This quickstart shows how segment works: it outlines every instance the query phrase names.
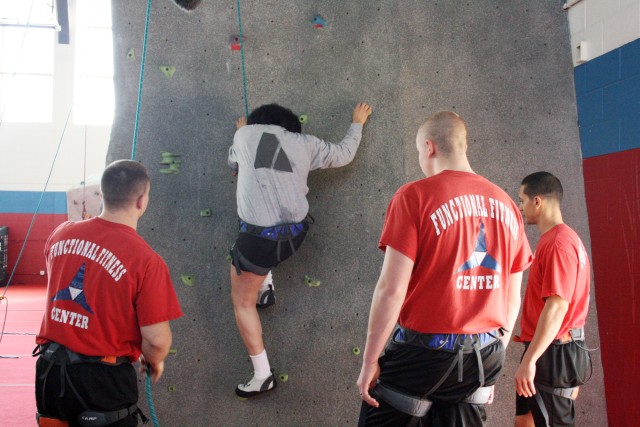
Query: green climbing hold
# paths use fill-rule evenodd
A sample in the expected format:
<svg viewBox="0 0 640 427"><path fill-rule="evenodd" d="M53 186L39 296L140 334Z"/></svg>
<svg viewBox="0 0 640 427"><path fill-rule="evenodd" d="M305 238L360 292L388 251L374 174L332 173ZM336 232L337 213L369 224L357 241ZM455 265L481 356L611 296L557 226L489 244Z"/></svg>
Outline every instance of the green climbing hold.
<svg viewBox="0 0 640 427"><path fill-rule="evenodd" d="M232 257L229 253L226 258L226 260L230 262L231 260L232 262Z"/></svg>
<svg viewBox="0 0 640 427"><path fill-rule="evenodd" d="M181 277L182 282L186 285L191 286L193 286L195 283L196 278L195 275L187 274L182 274Z"/></svg>
<svg viewBox="0 0 640 427"><path fill-rule="evenodd" d="M299 122L302 124L307 124L308 122L308 116L306 115L303 115L299 116Z"/></svg>
<svg viewBox="0 0 640 427"><path fill-rule="evenodd" d="M177 353L177 349L175 348L171 348L168 353L172 355L178 354Z"/></svg>
<svg viewBox="0 0 640 427"><path fill-rule="evenodd" d="M161 65L159 68L162 73L168 78L171 78L175 72L176 71L176 67L173 66Z"/></svg>
<svg viewBox="0 0 640 427"><path fill-rule="evenodd" d="M284 374L284 373L279 375L279 378L281 382L287 382L289 378L288 376L289 375L288 374Z"/></svg>
<svg viewBox="0 0 640 427"><path fill-rule="evenodd" d="M249 398L244 397L236 396L239 401L245 401Z"/></svg>
<svg viewBox="0 0 640 427"><path fill-rule="evenodd" d="M355 346L357 347L353 347L352 352L355 356L360 355L361 351L359 347Z"/></svg>
<svg viewBox="0 0 640 427"><path fill-rule="evenodd" d="M180 159L179 161L180 154L177 154L166 151L161 151L162 161L160 161L160 165L167 165L169 168L160 169L160 172L166 174L176 174L180 172Z"/></svg>
<svg viewBox="0 0 640 427"><path fill-rule="evenodd" d="M210 209L205 209L200 211L200 216L203 217L211 217L212 215L212 210Z"/></svg>
<svg viewBox="0 0 640 427"><path fill-rule="evenodd" d="M178 388L174 385L169 385L167 388L169 392L175 392L177 389Z"/></svg>
<svg viewBox="0 0 640 427"><path fill-rule="evenodd" d="M305 275L305 283L310 287L316 287L320 286L321 282L322 281L312 279L307 275Z"/></svg>
<svg viewBox="0 0 640 427"><path fill-rule="evenodd" d="M135 58L135 52L133 48L132 48L128 51L127 55L130 60L134 60Z"/></svg>

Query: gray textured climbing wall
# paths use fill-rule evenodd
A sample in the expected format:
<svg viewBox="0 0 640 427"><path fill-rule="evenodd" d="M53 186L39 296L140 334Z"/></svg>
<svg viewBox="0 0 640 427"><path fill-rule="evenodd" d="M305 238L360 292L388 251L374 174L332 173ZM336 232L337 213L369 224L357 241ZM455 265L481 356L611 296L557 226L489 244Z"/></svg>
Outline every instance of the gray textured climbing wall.
<svg viewBox="0 0 640 427"><path fill-rule="evenodd" d="M348 127L355 102L365 100L375 111L365 129L363 143L353 163L341 169L313 172L309 179L311 212L317 220L299 253L274 271L278 303L262 313L267 350L277 373L289 375L273 393L243 403L234 397L235 384L247 379L252 368L235 327L229 293L228 248L235 237L235 181L225 163L236 120L244 111L241 53L229 47L230 37L238 34L236 1L204 1L194 12L185 13L168 0L156 0L152 3L136 157L151 170L152 203L138 230L168 262L186 316L173 323L175 353L168 357L164 378L153 388L156 408L163 426L267 425L272 426L355 425L360 403L355 385L362 357L352 351L364 346L369 304L383 258L376 246L386 206L394 191L405 182L421 178L414 142L416 129L427 114L450 108L465 117L470 129L469 157L476 171L498 183L516 200L519 180L531 171L548 170L557 174L566 186L565 219L589 243L567 22L559 1L321 1L245 0L242 4L249 109L275 101L309 117L302 130L337 143ZM113 14L116 99L117 107L108 160L131 157L146 8L146 1L113 0ZM594 375L578 401L578 425L606 425L600 356L594 353ZM513 374L522 349L512 344L495 403L489 408L490 426L511 426L513 421ZM598 338L594 306L589 321L589 343L595 346ZM325 28L315 28L312 20L319 13L326 21ZM319 287L307 286L304 275L322 281ZM528 229L532 245L537 244L537 231ZM200 216L208 208L212 216Z"/></svg>

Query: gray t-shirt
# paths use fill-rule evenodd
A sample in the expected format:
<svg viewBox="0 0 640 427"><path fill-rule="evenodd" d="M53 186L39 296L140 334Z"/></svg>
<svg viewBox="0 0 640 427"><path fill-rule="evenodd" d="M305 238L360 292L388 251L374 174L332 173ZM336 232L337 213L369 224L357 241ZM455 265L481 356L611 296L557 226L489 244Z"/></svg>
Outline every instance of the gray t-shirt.
<svg viewBox="0 0 640 427"><path fill-rule="evenodd" d="M231 168L238 171L237 197L238 215L244 222L265 227L281 224L301 222L307 215L309 208L306 196L308 192L307 179L309 171L321 168L334 168L346 165L352 161L359 146L362 134L362 124L352 123L346 135L340 143L336 144L324 141L314 136L290 132L279 126L273 125L245 125L235 132L233 144L229 151L228 163Z"/></svg>

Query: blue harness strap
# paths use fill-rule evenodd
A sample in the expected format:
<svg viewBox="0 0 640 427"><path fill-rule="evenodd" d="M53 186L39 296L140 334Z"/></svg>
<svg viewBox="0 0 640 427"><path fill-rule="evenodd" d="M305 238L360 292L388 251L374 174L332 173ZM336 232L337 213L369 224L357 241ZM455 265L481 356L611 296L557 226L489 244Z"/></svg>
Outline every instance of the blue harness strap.
<svg viewBox="0 0 640 427"><path fill-rule="evenodd" d="M292 239L296 237L304 231L305 231L305 222L277 225L269 227L263 227L250 224L240 220L239 232L246 233L272 241L284 241Z"/></svg>

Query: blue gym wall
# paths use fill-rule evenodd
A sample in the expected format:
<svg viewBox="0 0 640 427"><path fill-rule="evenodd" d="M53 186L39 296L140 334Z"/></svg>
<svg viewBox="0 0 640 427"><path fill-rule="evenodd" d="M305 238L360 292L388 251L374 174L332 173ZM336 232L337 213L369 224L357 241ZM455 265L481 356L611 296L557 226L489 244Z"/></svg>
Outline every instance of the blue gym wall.
<svg viewBox="0 0 640 427"><path fill-rule="evenodd" d="M640 286L640 257L637 249L640 243L640 41L636 40L577 67L575 71L575 80L583 158L585 187L592 243L592 257L595 280L605 384L610 425L627 425L629 420L640 418L640 408L635 390L637 380L640 376L640 325L637 317Z"/></svg>
<svg viewBox="0 0 640 427"><path fill-rule="evenodd" d="M182 12L169 0L152 2L136 157L149 168L152 179L151 204L138 230L168 262L186 316L173 323L175 354L168 357L165 375L152 393L162 425L177 426L244 425L278 426L325 425L355 425L360 403L355 385L362 358L351 350L364 347L369 306L383 257L376 245L388 201L400 184L421 178L415 147L415 133L424 117L446 108L460 113L469 125L469 157L476 171L501 185L515 200L521 178L537 170L551 170L566 184L564 217L590 248L575 90L566 17L560 2L500 1L322 1L246 0L242 4L249 109L274 101L310 118L302 130L337 143L345 133L356 101L365 100L375 109L365 129L363 143L353 163L341 169L311 173L309 201L316 222L299 253L274 271L278 302L262 314L267 350L276 373L289 375L272 394L245 402L237 401L232 390L251 375L251 365L236 330L229 294L228 250L236 233L235 179L225 164L237 117L244 114L241 54L229 48L229 37L238 34L236 2L205 1L193 13ZM146 1L113 0L116 113L107 160L131 157L143 39ZM503 377L498 384L495 403L489 408L490 426L513 426L514 402L513 375L523 348L510 345ZM578 425L607 425L600 353L594 353L594 376L582 392L578 405ZM179 174L163 174L162 150L181 155ZM589 343L598 343L597 312L592 304L588 325ZM329 25L317 30L311 20L320 13ZM305 285L305 274L322 282L315 288ZM537 230L527 229L532 246L538 242ZM194 275L195 284L184 284L181 275ZM171 78L160 71L165 66L176 68ZM212 209L212 217L199 216L202 209Z"/></svg>

